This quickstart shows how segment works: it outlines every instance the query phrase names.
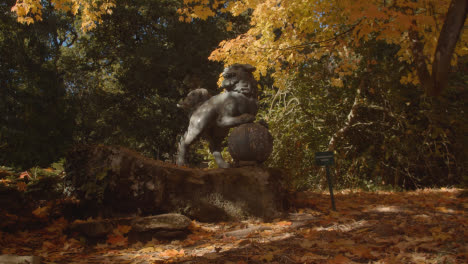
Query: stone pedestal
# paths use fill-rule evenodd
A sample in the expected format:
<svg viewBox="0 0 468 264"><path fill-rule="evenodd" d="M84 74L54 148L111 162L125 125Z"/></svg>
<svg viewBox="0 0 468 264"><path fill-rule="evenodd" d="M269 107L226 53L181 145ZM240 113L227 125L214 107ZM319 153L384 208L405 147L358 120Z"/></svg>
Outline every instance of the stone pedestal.
<svg viewBox="0 0 468 264"><path fill-rule="evenodd" d="M287 208L287 190L283 182L284 170L270 168L250 167L204 170L181 167L147 158L133 151L120 147L96 145L90 146L79 146L68 154L66 168L66 183L69 191L80 200L86 214L93 215L100 214L104 217L122 217L136 214L145 215L151 215L165 213L179 213L201 221L239 220L253 217L268 220L280 217Z"/></svg>

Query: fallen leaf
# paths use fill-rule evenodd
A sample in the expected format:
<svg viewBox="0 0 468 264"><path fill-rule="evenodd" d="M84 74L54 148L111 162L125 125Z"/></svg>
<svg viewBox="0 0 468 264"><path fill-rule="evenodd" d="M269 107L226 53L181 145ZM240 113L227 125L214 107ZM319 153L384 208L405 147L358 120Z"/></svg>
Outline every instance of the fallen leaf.
<svg viewBox="0 0 468 264"><path fill-rule="evenodd" d="M0 183L6 186L12 181L8 179L0 179Z"/></svg>
<svg viewBox="0 0 468 264"><path fill-rule="evenodd" d="M145 247L149 247L151 246L155 247L153 246L157 245L161 243L156 239L153 237L152 240L151 240L147 242L146 241Z"/></svg>
<svg viewBox="0 0 468 264"><path fill-rule="evenodd" d="M329 216L335 218L339 218L340 217L340 213L336 211L330 211L329 214Z"/></svg>
<svg viewBox="0 0 468 264"><path fill-rule="evenodd" d="M301 246L301 247L306 249L310 248L316 244L316 243L310 240L305 239L303 240L298 244Z"/></svg>
<svg viewBox="0 0 468 264"><path fill-rule="evenodd" d="M96 243L98 244L94 247L97 249L101 249L108 248L109 245L105 243Z"/></svg>
<svg viewBox="0 0 468 264"><path fill-rule="evenodd" d="M63 217L60 218L56 220L54 220L52 224L46 228L48 230L46 231L60 233L68 226L68 221Z"/></svg>
<svg viewBox="0 0 468 264"><path fill-rule="evenodd" d="M26 191L27 187L27 184L24 182L17 182L16 185L18 190L22 192Z"/></svg>
<svg viewBox="0 0 468 264"><path fill-rule="evenodd" d="M266 254L260 257L262 258L259 258L263 261L270 262L274 259L274 255L270 253Z"/></svg>
<svg viewBox="0 0 468 264"><path fill-rule="evenodd" d="M140 253L147 253L154 252L156 251L154 247L147 247L143 248L137 251Z"/></svg>
<svg viewBox="0 0 468 264"><path fill-rule="evenodd" d="M121 235L111 234L109 234L106 242L111 245L116 246L126 246L128 243L128 238L125 237Z"/></svg>
<svg viewBox="0 0 468 264"><path fill-rule="evenodd" d="M349 264L356 263L354 262L348 258L342 255L338 255L333 258L328 260L327 263L330 264Z"/></svg>
<svg viewBox="0 0 468 264"><path fill-rule="evenodd" d="M42 248L45 249L50 249L55 247L56 246L52 243L48 241L44 241L42 245Z"/></svg>
<svg viewBox="0 0 468 264"><path fill-rule="evenodd" d="M49 206L45 206L43 207L39 207L35 209L32 213L37 217L42 218L47 218L49 214L49 212L51 208Z"/></svg>
<svg viewBox="0 0 468 264"><path fill-rule="evenodd" d="M21 179L22 179L26 178L31 179L31 176L28 171L25 171L21 173L18 178Z"/></svg>
<svg viewBox="0 0 468 264"><path fill-rule="evenodd" d="M159 254L160 257L180 257L185 255L185 253L183 249L182 249L179 251L178 251L174 249L168 249L160 253Z"/></svg>
<svg viewBox="0 0 468 264"><path fill-rule="evenodd" d="M277 223L277 225L282 226L289 226L293 223L289 221L281 221Z"/></svg>
<svg viewBox="0 0 468 264"><path fill-rule="evenodd" d="M121 234L123 235L128 233L132 228L131 226L125 225L118 225L116 229L115 228L113 232L117 234Z"/></svg>
<svg viewBox="0 0 468 264"><path fill-rule="evenodd" d="M308 262L314 263L318 260L322 260L321 261L328 259L326 258L328 257L315 254L309 252L302 256L297 258L298 261L302 263L310 263ZM318 262L321 263L323 262Z"/></svg>
<svg viewBox="0 0 468 264"><path fill-rule="evenodd" d="M335 246L336 247L345 247L354 245L356 243L352 240L342 239L340 239L336 241L331 243L331 245Z"/></svg>
<svg viewBox="0 0 468 264"><path fill-rule="evenodd" d="M213 260L218 258L222 256L221 255L217 253L212 252L214 253L208 253L202 256L210 260Z"/></svg>
<svg viewBox="0 0 468 264"><path fill-rule="evenodd" d="M351 249L352 254L360 258L373 259L376 257L371 253L371 249L369 247L363 246L359 246Z"/></svg>

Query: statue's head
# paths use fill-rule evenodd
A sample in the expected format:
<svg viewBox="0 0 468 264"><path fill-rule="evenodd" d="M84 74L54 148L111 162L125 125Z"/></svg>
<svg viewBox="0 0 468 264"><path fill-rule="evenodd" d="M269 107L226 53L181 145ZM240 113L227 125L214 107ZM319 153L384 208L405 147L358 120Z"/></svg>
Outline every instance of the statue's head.
<svg viewBox="0 0 468 264"><path fill-rule="evenodd" d="M229 91L233 91L241 93L249 97L257 98L257 83L252 73L257 69L249 64L234 64L224 69L223 74L224 79L222 83L221 87Z"/></svg>
<svg viewBox="0 0 468 264"><path fill-rule="evenodd" d="M177 107L181 108L185 110L192 110L196 108L211 97L211 96L207 90L203 88L199 88L189 92L187 96L178 102Z"/></svg>

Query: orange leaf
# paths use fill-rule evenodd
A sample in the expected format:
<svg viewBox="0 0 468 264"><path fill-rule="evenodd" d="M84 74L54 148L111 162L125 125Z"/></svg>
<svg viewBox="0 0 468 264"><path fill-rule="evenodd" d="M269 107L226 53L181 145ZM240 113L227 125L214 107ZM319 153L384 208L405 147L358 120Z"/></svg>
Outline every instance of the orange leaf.
<svg viewBox="0 0 468 264"><path fill-rule="evenodd" d="M27 187L26 183L22 182L17 182L17 189L20 191L24 192L27 188Z"/></svg>
<svg viewBox="0 0 468 264"><path fill-rule="evenodd" d="M10 180L6 179L0 179L0 183L6 186L11 182Z"/></svg>
<svg viewBox="0 0 468 264"><path fill-rule="evenodd" d="M31 176L28 171L26 171L22 172L19 176L20 179L22 179L26 177L29 179L31 179Z"/></svg>
<svg viewBox="0 0 468 264"><path fill-rule="evenodd" d="M109 234L108 236L107 243L116 246L126 246L128 242L128 240L127 238L122 236L122 235Z"/></svg>
<svg viewBox="0 0 468 264"><path fill-rule="evenodd" d="M45 249L50 249L55 247L56 246L52 243L47 241L44 241L42 245L42 248Z"/></svg>
<svg viewBox="0 0 468 264"><path fill-rule="evenodd" d="M115 234L122 234L120 235L126 234L131 230L131 226L125 225L118 225L116 229L113 230Z"/></svg>
<svg viewBox="0 0 468 264"><path fill-rule="evenodd" d="M292 222L286 221L281 221L277 223L277 225L282 226L289 226L293 223Z"/></svg>
<svg viewBox="0 0 468 264"><path fill-rule="evenodd" d="M42 218L46 218L49 214L50 208L49 206L45 206L43 207L39 207L35 209L32 213L37 217Z"/></svg>
<svg viewBox="0 0 468 264"><path fill-rule="evenodd" d="M53 221L53 222L50 226L45 229L50 232L56 232L60 233L67 227L68 223L68 221L63 217L62 217L58 219Z"/></svg>
<svg viewBox="0 0 468 264"><path fill-rule="evenodd" d="M353 254L361 258L372 259L376 258L375 257L375 256L371 254L371 252L370 248L362 246L357 246L359 247L352 248L351 250Z"/></svg>
<svg viewBox="0 0 468 264"><path fill-rule="evenodd" d="M182 249L179 251L178 251L174 249L168 249L160 253L159 254L160 257L177 257L184 256L185 254L184 250Z"/></svg>

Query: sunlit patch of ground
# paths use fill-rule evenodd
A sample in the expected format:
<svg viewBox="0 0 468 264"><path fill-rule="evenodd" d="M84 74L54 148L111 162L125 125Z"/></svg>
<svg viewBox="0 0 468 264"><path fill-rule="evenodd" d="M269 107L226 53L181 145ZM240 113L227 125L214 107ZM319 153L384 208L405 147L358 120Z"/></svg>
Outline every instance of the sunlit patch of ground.
<svg viewBox="0 0 468 264"><path fill-rule="evenodd" d="M71 234L65 235L61 232L66 225L64 221L55 223L48 229L14 234L0 233L0 245L3 254L38 255L42 257L45 263L224 263L228 264L257 263L468 263L468 247L466 242L468 235L467 220L468 198L457 189L426 189L410 192L366 192L350 190L335 193L337 212L331 211L329 196L325 193L308 192L302 196L300 204L307 204L307 207L293 209L288 217L268 223L249 221L230 223L202 223L194 221L191 227L192 233L184 240L170 242L153 240L149 242L123 246L108 244L100 244L90 247Z"/></svg>

